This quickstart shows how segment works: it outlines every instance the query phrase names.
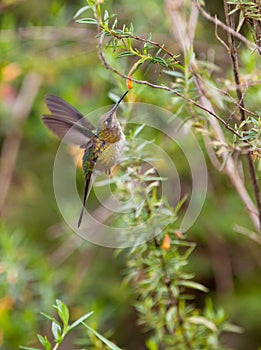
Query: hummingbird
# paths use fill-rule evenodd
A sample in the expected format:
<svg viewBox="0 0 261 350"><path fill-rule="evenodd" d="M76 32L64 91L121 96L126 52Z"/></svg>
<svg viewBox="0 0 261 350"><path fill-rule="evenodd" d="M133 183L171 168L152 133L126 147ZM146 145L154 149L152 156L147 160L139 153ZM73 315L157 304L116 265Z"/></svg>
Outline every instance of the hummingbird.
<svg viewBox="0 0 261 350"><path fill-rule="evenodd" d="M112 109L100 117L97 128L88 120L77 109L61 98L52 94L47 94L45 98L47 106L51 113L50 115L43 115L42 119L44 123L54 134L67 143L70 143L81 146L79 147L85 150L82 158L82 164L85 180L85 186L83 199L83 203L78 222L78 227L80 227L87 199L90 189L91 180L93 172L104 172L109 175L111 171L111 167L116 164L122 151L125 139L125 136L116 115L117 108L128 92L127 90L117 102Z"/></svg>

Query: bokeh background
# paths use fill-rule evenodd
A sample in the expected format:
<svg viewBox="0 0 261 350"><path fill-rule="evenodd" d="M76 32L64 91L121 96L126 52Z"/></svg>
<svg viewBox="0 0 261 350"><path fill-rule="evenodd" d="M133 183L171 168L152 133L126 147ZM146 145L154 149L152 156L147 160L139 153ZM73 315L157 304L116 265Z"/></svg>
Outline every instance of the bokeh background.
<svg viewBox="0 0 261 350"><path fill-rule="evenodd" d="M72 232L62 220L54 196L52 181L52 166L59 143L58 139L51 135L41 122L41 115L47 112L44 100L45 93L56 94L69 101L85 114L97 108L112 103L107 94L118 87L125 89L125 82L103 67L97 55L95 26L76 24L73 16L86 3L82 0L44 0L1 0L0 7L0 143L1 151L0 174L0 348L4 350L15 349L20 345L31 344L37 333L49 334L49 326L39 311L50 312L56 298L63 300L71 309L74 318L94 309L93 326L99 325L101 332L113 331L115 343L127 349L145 349L143 329L136 325L136 315L132 306L133 298L131 288L122 282L126 257L124 252L116 257L112 249L96 246L82 240ZM260 324L261 320L260 283L261 263L260 247L249 239L234 232L232 226L239 220L242 225L251 226L242 204L226 177L219 173L208 164L209 178L208 195L200 217L188 233L188 238L197 242L197 248L192 257L191 268L197 275L197 280L209 287L215 303L224 307L230 318L245 329L242 335L229 335L229 343L233 349L256 349L261 345ZM137 33L153 33L154 40L160 40L176 53L163 2L159 0L135 1L131 2L123 1L106 1L106 7L118 15L121 23L133 22ZM210 55L214 56L215 63L229 72L229 67L224 64L228 59L225 51L218 41L213 41L213 26L201 18L198 27L196 41L196 52L204 59ZM137 86L135 92L138 101L155 104L175 112L166 93ZM222 17L222 0L208 3L206 8ZM190 178L181 160L179 172L184 190ZM169 149L169 154L177 159L179 155L176 149ZM251 70L251 61L245 61ZM151 135L156 141L158 135Z"/></svg>

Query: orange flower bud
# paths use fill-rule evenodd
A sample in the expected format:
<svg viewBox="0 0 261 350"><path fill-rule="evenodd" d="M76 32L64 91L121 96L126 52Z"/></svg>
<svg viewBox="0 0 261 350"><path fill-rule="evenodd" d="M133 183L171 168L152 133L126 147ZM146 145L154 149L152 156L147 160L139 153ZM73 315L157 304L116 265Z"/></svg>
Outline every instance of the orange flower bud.
<svg viewBox="0 0 261 350"><path fill-rule="evenodd" d="M133 83L131 79L127 79L127 87L128 89L132 89L133 87ZM131 78L133 78L133 75L128 76Z"/></svg>
<svg viewBox="0 0 261 350"><path fill-rule="evenodd" d="M167 233L164 237L163 242L161 246L162 249L166 251L168 251L170 248L170 238L168 234Z"/></svg>

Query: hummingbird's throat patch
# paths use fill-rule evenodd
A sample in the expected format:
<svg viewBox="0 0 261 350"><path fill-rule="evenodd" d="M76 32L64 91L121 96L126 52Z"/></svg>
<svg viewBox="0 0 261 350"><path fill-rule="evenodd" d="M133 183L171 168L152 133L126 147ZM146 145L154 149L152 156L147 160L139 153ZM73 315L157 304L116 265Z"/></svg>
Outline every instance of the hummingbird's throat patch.
<svg viewBox="0 0 261 350"><path fill-rule="evenodd" d="M100 139L105 141L109 143L115 143L121 140L122 136L122 132L120 128L118 127L115 127L111 128L107 128L103 130L99 133L99 137Z"/></svg>

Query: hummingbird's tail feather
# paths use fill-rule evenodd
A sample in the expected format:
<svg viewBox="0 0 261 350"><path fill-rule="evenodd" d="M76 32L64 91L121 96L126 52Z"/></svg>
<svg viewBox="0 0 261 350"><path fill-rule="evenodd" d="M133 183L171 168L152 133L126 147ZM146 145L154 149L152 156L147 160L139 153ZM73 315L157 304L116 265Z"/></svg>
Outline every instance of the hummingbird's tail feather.
<svg viewBox="0 0 261 350"><path fill-rule="evenodd" d="M84 211L86 202L89 192L89 191L91 188L90 183L91 185L91 173L89 174L87 174L85 180L85 185L84 196L83 203L80 215L78 221L78 228L79 228L81 224Z"/></svg>

